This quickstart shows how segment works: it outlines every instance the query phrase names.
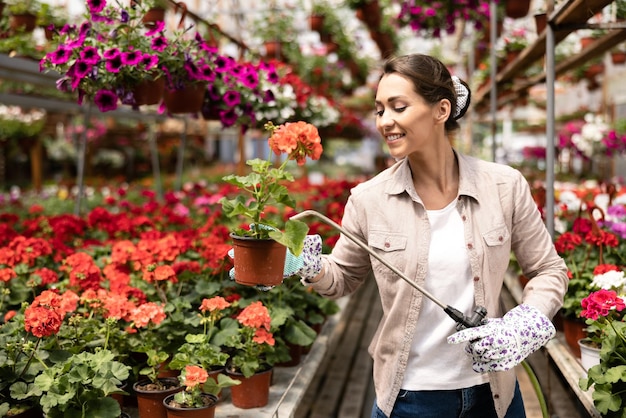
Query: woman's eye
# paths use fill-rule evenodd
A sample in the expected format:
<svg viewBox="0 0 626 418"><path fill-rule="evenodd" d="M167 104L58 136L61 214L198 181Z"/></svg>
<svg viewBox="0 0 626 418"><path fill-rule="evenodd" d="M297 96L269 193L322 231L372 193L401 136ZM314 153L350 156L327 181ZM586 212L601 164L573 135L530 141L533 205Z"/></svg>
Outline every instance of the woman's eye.
<svg viewBox="0 0 626 418"><path fill-rule="evenodd" d="M398 113L401 113L406 110L407 106L401 106L403 107L394 108L394 111Z"/></svg>
<svg viewBox="0 0 626 418"><path fill-rule="evenodd" d="M384 111L385 110L376 110L375 113L376 116L381 117L383 115Z"/></svg>

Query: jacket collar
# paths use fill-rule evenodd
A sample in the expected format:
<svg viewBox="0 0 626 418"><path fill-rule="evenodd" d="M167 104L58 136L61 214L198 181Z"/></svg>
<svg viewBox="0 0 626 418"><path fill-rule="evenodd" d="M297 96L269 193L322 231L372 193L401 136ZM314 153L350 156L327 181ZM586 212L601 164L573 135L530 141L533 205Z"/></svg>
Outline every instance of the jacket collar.
<svg viewBox="0 0 626 418"><path fill-rule="evenodd" d="M475 166L469 158L457 152L453 149L458 162L460 179L459 184L459 195L466 195L478 201L478 187L476 183L477 175L476 177ZM413 182L410 169L407 158L403 158L397 164L389 170L393 170L391 180L387 186L386 193L391 194L400 194L406 191L410 196L414 191Z"/></svg>

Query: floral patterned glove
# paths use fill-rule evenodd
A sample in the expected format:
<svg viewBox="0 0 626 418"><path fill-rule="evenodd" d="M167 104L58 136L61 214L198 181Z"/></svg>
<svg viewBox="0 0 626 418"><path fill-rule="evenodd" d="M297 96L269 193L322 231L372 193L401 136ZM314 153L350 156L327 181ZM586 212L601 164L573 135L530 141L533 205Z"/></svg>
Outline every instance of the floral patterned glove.
<svg viewBox="0 0 626 418"><path fill-rule="evenodd" d="M304 280L312 279L321 271L322 267L321 255L322 249L322 241L321 236L316 234L317 235L307 235L305 238L302 253L296 258L288 249L283 274L285 278L295 275L300 277Z"/></svg>
<svg viewBox="0 0 626 418"><path fill-rule="evenodd" d="M486 325L462 330L452 335L447 338L448 343L453 344L468 342L465 350L472 358L474 371L481 373L485 372L510 370L521 362L532 353L548 342L555 335L556 331L551 321L537 309L529 305L522 304L512 309L501 318L490 318Z"/></svg>

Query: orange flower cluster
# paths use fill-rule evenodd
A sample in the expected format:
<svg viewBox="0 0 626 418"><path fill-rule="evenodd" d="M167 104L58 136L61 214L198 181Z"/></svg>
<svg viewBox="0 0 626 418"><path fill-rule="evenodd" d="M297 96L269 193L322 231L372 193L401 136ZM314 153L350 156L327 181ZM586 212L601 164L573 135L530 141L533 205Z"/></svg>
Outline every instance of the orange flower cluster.
<svg viewBox="0 0 626 418"><path fill-rule="evenodd" d="M4 247L0 248L0 264L4 264L13 267L21 263L26 264L29 266L34 266L35 261L38 257L47 256L52 254L52 248L49 242L41 238L29 238L22 236L14 237L9 244Z"/></svg>
<svg viewBox="0 0 626 418"><path fill-rule="evenodd" d="M208 374L206 370L199 366L193 365L187 365L184 370L184 385L189 389L193 388L197 386L206 382L208 378Z"/></svg>
<svg viewBox="0 0 626 418"><path fill-rule="evenodd" d="M63 319L67 313L73 312L76 308L79 298L73 291L67 291L61 295L47 289L37 296L25 311L24 316L25 331L32 333L36 337L40 338L49 336L57 333L61 326Z"/></svg>
<svg viewBox="0 0 626 418"><path fill-rule="evenodd" d="M268 309L259 301L257 301L252 303L242 310L237 317L237 320L243 325L255 329L255 333L253 337L253 342L260 344L266 343L272 347L276 343L271 332L270 334L270 324L271 320Z"/></svg>
<svg viewBox="0 0 626 418"><path fill-rule="evenodd" d="M306 161L306 156L318 161L323 151L318 130L314 125L301 121L297 122L288 122L274 129L269 139L269 146L276 155L286 153L289 160L296 160L298 165L303 166Z"/></svg>
<svg viewBox="0 0 626 418"><path fill-rule="evenodd" d="M200 307L200 311L204 313L208 311L213 312L220 311L227 308L232 305L221 296L216 296L209 299L205 298L202 302Z"/></svg>
<svg viewBox="0 0 626 418"><path fill-rule="evenodd" d="M134 324L136 328L140 328L147 327L151 323L158 325L167 317L162 306L156 303L152 302L147 302L135 308L131 313L129 318Z"/></svg>

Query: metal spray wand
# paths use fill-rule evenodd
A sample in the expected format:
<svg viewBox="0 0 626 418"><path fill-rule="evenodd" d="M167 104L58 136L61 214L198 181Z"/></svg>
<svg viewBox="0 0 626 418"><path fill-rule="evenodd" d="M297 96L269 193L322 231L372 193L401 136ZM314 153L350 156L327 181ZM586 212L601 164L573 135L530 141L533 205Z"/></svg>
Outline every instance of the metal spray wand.
<svg viewBox="0 0 626 418"><path fill-rule="evenodd" d="M402 272L395 267L391 265L376 253L372 249L351 233L345 230L335 222L319 212L312 210L306 210L291 217L290 219L299 220L308 216L314 216L341 232L341 233L382 263L406 282L443 309L445 313L453 319L457 324L457 330L479 326L484 324L487 312L486 308L477 305L471 316L467 316L455 308L442 302L429 292L411 280Z"/></svg>

